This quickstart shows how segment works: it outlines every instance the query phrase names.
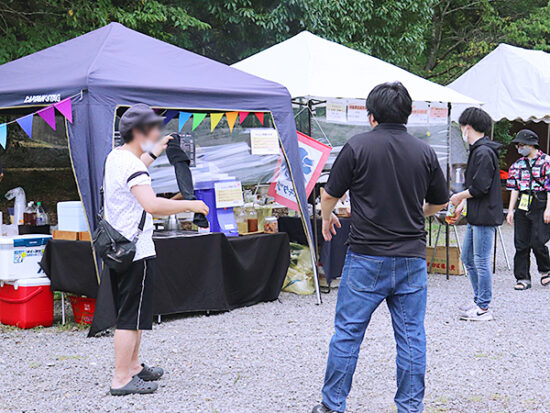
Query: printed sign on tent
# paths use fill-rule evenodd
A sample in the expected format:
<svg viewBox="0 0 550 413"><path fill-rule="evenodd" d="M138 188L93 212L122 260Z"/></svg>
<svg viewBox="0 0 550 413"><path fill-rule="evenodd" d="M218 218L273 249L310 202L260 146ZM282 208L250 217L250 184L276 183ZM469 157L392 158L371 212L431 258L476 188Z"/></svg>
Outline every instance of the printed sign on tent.
<svg viewBox="0 0 550 413"><path fill-rule="evenodd" d="M429 115L429 104L426 102L413 102L411 115L409 117L407 125L428 125Z"/></svg>
<svg viewBox="0 0 550 413"><path fill-rule="evenodd" d="M243 199L241 182L237 181L230 181L226 182L215 182L215 190L216 208L226 208L230 207L241 206L244 204Z"/></svg>
<svg viewBox="0 0 550 413"><path fill-rule="evenodd" d="M346 109L346 102L343 100L328 100L326 104L326 118L327 122L347 122Z"/></svg>
<svg viewBox="0 0 550 413"><path fill-rule="evenodd" d="M357 123L369 123L367 108L366 110L366 101L358 99L349 99L347 107L347 118L348 122Z"/></svg>
<svg viewBox="0 0 550 413"><path fill-rule="evenodd" d="M321 143L314 139L298 131L298 141L299 151L306 190L306 197L309 196L322 171L332 149L331 147ZM289 172L285 162L280 157L268 193L271 196L279 203L292 209L299 211L295 192ZM293 171L293 173L299 173L299 171Z"/></svg>
<svg viewBox="0 0 550 413"><path fill-rule="evenodd" d="M448 107L446 103L431 103L430 105L429 124L431 125L444 124L448 124Z"/></svg>
<svg viewBox="0 0 550 413"><path fill-rule="evenodd" d="M254 155L270 155L279 153L279 138L278 133L276 129L261 128L261 129L250 129L251 145L251 153Z"/></svg>

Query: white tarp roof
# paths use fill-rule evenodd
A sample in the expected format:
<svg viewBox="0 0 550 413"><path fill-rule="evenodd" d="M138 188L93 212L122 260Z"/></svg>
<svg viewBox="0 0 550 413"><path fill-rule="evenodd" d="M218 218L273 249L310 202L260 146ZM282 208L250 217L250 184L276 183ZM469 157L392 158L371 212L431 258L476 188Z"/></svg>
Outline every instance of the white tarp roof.
<svg viewBox="0 0 550 413"><path fill-rule="evenodd" d="M305 30L299 34L239 62L234 64L233 67L257 76L282 84L287 87L292 97L341 98L366 98L373 87L380 83L399 80L406 86L413 100L419 101L462 103L475 104L479 102L444 86L437 84L384 61L317 36Z"/></svg>
<svg viewBox="0 0 550 413"><path fill-rule="evenodd" d="M532 120L550 122L550 54L541 51L524 49L506 44L501 44L461 76L448 86L453 89L484 102L483 109L487 111L495 121L503 119L528 121Z"/></svg>

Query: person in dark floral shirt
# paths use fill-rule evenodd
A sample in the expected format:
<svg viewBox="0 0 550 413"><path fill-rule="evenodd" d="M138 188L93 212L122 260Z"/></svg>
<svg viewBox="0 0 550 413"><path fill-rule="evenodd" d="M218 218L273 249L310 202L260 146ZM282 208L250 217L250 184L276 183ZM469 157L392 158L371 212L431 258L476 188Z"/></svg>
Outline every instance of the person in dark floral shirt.
<svg viewBox="0 0 550 413"><path fill-rule="evenodd" d="M531 288L530 265L530 251L534 253L541 278L541 283L544 287L550 284L550 255L546 244L550 238L550 205L547 194L550 190L550 156L542 152L539 148L539 137L532 131L525 129L520 131L512 142L516 144L517 151L522 157L515 162L510 168L507 183L507 188L512 191L510 199L507 222L514 227L514 242L516 250L514 260L514 272L517 282L515 286L515 290L525 290Z"/></svg>

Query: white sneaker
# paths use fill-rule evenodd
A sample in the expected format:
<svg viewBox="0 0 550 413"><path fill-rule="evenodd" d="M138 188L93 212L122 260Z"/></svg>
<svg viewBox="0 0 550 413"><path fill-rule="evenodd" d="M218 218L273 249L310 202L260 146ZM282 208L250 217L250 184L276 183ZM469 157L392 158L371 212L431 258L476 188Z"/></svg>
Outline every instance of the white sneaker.
<svg viewBox="0 0 550 413"><path fill-rule="evenodd" d="M487 309L488 310L484 310L477 306L476 307L470 310L465 314L460 317L461 320L472 321L489 321L493 320L493 316L491 310Z"/></svg>
<svg viewBox="0 0 550 413"><path fill-rule="evenodd" d="M477 309L477 304L473 301L471 301L459 307L459 312L461 317L464 316L465 316L474 309Z"/></svg>

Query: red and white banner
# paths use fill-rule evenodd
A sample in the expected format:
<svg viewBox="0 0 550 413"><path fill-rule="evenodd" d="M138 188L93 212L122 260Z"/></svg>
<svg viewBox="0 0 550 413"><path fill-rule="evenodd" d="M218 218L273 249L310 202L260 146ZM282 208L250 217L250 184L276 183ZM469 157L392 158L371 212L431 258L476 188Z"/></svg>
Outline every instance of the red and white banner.
<svg viewBox="0 0 550 413"><path fill-rule="evenodd" d="M298 131L298 140L299 152L306 191L306 197L309 197L327 161L332 148ZM295 210L299 211L295 193L291 178L285 162L282 162L282 156L277 165L268 193L271 196L280 204ZM293 171L294 175L301 171Z"/></svg>

